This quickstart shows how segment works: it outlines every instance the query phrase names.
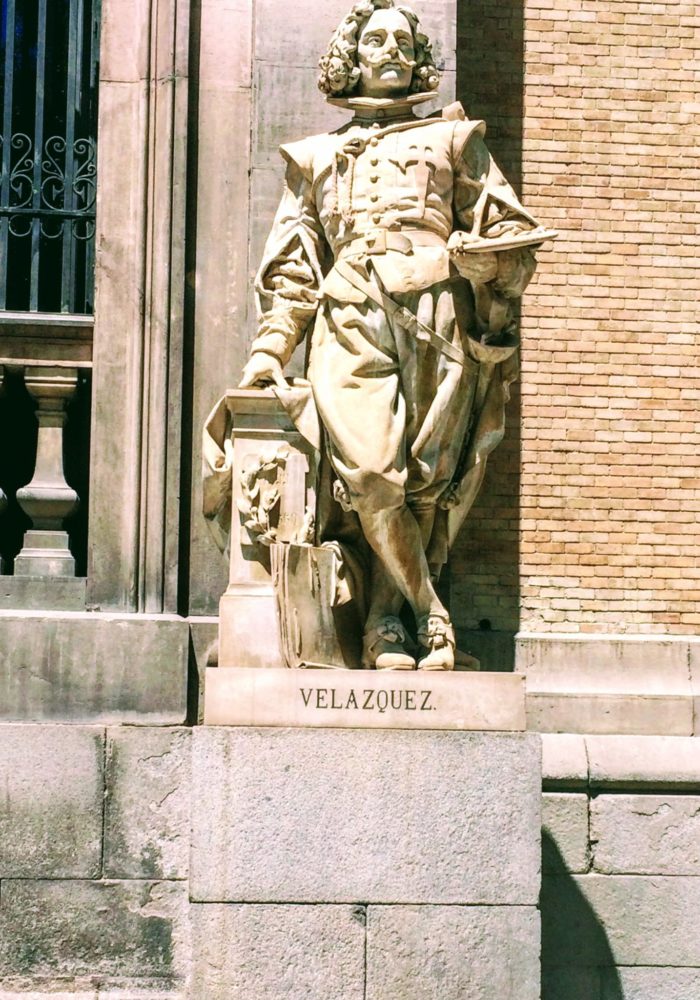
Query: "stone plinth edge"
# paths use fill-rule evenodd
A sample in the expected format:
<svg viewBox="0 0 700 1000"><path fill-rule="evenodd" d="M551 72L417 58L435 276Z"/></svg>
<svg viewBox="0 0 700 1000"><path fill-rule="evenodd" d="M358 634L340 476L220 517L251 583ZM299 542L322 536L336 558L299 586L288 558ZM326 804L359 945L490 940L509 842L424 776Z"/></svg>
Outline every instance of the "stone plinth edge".
<svg viewBox="0 0 700 1000"><path fill-rule="evenodd" d="M516 675L499 673L448 673L269 668L211 668L206 671L204 724L227 726L376 729L405 729L520 732L525 730L524 678Z"/></svg>
<svg viewBox="0 0 700 1000"><path fill-rule="evenodd" d="M559 734L542 734L543 760L543 785L546 790L625 792L643 793L667 791L697 794L700 787L700 739L695 737Z"/></svg>
<svg viewBox="0 0 700 1000"><path fill-rule="evenodd" d="M521 633L515 639L516 672L526 677L528 729L539 732L684 737L698 734L697 721L700 696L700 643L694 637L657 635Z"/></svg>

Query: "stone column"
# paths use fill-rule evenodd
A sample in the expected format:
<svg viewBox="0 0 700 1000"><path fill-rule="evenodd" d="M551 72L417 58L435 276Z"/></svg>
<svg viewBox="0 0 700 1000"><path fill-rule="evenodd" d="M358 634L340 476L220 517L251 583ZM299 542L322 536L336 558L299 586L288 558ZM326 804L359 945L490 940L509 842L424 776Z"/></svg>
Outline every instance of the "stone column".
<svg viewBox="0 0 700 1000"><path fill-rule="evenodd" d="M4 493L0 487L0 515L4 511L7 505L7 499ZM4 380L4 372L5 370L4 365L0 364L0 393L2 392ZM2 564L0 559L0 573L2 570Z"/></svg>
<svg viewBox="0 0 700 1000"><path fill-rule="evenodd" d="M91 438L88 585L88 603L103 610L155 613L174 612L177 608L182 391L187 110L190 0L106 0L103 4L99 89L97 227L95 280L96 312L93 365L93 418Z"/></svg>
<svg viewBox="0 0 700 1000"><path fill-rule="evenodd" d="M17 491L17 499L21 508L32 520L32 528L25 533L23 548L15 560L15 576L71 577L75 575L75 562L69 550L67 531L63 530L64 519L77 507L78 494L66 483L63 466L63 435L66 419L65 406L73 395L77 385L77 368L38 366L26 369L25 382L27 389L37 403L38 434L35 470L31 482Z"/></svg>

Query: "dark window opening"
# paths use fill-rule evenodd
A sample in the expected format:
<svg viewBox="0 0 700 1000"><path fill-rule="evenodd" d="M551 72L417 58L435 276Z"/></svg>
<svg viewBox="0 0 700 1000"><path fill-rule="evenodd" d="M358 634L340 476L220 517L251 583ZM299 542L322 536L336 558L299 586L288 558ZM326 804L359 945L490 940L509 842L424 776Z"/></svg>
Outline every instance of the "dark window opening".
<svg viewBox="0 0 700 1000"><path fill-rule="evenodd" d="M96 175L96 143L100 0L0 0L0 310L89 314L93 312L93 287Z"/></svg>

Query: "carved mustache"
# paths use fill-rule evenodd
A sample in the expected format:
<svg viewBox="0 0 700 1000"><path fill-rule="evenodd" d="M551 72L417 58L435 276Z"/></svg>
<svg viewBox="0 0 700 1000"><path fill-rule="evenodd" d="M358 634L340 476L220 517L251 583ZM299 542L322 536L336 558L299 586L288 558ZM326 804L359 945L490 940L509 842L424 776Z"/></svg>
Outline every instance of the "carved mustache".
<svg viewBox="0 0 700 1000"><path fill-rule="evenodd" d="M403 69L415 68L417 61L407 59L399 49L395 49L392 53L382 53L368 57L367 61L373 66L379 67L389 63L398 63Z"/></svg>

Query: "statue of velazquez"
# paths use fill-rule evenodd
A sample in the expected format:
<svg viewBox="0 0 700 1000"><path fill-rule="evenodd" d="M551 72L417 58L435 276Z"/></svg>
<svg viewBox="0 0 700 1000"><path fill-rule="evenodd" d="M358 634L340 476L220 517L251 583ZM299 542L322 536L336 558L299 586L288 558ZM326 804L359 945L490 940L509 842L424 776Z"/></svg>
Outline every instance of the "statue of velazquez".
<svg viewBox="0 0 700 1000"><path fill-rule="evenodd" d="M359 0L339 25L321 62L319 86L329 102L352 112L352 119L334 132L309 137L281 147L286 166L285 188L256 281L260 323L240 386L273 385L283 405L287 386L282 372L296 346L307 336L307 380L323 433L324 451L332 471L328 489L358 523L369 554L362 665L379 669L451 670L455 663L454 629L435 586L451 544L480 487L487 457L502 438L508 386L517 373L517 338L513 307L536 270L533 249L550 236L526 211L488 153L483 122L468 120L458 103L435 116L417 118L414 107L433 97L439 81L429 42L412 11L389 0ZM415 616L416 644L408 639L400 615L406 601Z"/></svg>

